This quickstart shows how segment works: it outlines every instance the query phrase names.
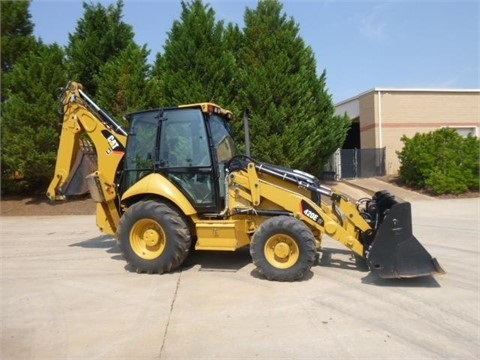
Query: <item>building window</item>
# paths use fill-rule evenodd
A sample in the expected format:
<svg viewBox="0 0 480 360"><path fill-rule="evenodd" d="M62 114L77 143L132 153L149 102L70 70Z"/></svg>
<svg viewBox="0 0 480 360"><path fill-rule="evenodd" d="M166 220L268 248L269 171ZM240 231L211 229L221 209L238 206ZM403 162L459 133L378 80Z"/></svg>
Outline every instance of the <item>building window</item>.
<svg viewBox="0 0 480 360"><path fill-rule="evenodd" d="M476 137L478 137L478 129L477 127L467 126L449 126L447 127L456 130L458 134L464 137L466 137L470 134Z"/></svg>

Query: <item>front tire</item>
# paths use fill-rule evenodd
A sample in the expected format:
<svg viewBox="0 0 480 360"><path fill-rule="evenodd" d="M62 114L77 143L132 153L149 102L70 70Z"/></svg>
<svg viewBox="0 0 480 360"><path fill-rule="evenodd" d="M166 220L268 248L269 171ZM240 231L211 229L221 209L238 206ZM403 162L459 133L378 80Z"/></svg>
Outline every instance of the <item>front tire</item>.
<svg viewBox="0 0 480 360"><path fill-rule="evenodd" d="M164 203L153 200L139 201L127 209L120 220L117 233L120 247L127 262L139 273L143 272L160 274L174 270L180 266L188 255L191 244L190 232L186 222L181 214L176 210Z"/></svg>
<svg viewBox="0 0 480 360"><path fill-rule="evenodd" d="M253 236L250 246L250 251L253 262L261 273L269 280L282 281L295 281L303 278L313 265L316 255L316 248L314 236L309 228L301 221L289 216L276 216L265 221L257 230Z"/></svg>

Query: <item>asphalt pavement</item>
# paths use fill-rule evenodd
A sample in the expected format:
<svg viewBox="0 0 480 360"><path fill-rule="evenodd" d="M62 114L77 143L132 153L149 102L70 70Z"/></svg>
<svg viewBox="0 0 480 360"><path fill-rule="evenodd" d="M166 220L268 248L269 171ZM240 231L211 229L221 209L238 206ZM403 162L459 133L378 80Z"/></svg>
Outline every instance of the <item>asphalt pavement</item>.
<svg viewBox="0 0 480 360"><path fill-rule="evenodd" d="M356 268L350 252L335 241L325 238L319 262L303 281L289 283L273 282L263 279L252 263L247 249L235 252L194 252L181 269L171 274L157 275L137 274L128 269L113 238L102 234L96 229L94 216L16 217L0 217L1 301L1 359L347 359L476 359L480 357L479 199L413 199L403 194L412 204L414 233L419 240L447 271L446 275L402 280L383 280ZM352 198L362 197L366 192L339 182L334 188L346 190Z"/></svg>

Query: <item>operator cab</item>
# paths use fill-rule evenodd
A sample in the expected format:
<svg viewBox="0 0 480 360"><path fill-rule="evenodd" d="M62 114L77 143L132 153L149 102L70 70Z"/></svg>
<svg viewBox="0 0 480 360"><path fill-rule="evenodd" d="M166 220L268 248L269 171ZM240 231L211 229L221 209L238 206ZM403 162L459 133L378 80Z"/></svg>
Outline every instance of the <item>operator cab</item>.
<svg viewBox="0 0 480 360"><path fill-rule="evenodd" d="M200 214L211 213L218 213L224 208L225 194L225 171L226 163L237 153L230 129L231 113L211 103L203 103L177 107L149 110L129 114L125 117L130 123L121 189L122 193L139 180L150 173L159 173L166 177L185 195Z"/></svg>

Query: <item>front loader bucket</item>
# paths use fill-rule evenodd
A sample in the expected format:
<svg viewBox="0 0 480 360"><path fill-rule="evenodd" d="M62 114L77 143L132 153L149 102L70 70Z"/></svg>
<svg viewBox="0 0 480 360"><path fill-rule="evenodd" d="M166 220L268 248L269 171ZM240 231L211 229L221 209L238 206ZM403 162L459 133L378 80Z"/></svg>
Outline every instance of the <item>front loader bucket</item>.
<svg viewBox="0 0 480 360"><path fill-rule="evenodd" d="M375 237L368 251L366 258L368 264L371 271L383 278L408 278L426 276L436 273L445 273L435 258L433 258L414 236L412 232L411 209L410 203L393 201L391 206L378 229Z"/></svg>

